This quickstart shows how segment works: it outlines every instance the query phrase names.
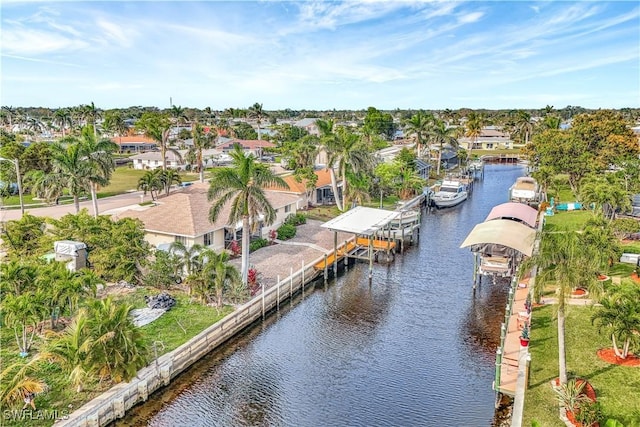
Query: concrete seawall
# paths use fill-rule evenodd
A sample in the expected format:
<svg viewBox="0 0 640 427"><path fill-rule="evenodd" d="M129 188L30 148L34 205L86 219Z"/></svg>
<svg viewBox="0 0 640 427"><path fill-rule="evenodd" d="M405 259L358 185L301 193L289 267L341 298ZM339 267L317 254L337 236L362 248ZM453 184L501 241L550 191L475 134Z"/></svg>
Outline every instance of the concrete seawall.
<svg viewBox="0 0 640 427"><path fill-rule="evenodd" d="M140 370L130 382L118 384L70 414L68 419L58 422L55 426L94 427L103 426L125 415L126 411L139 403L145 402L153 392L169 384L173 379L207 354L255 322L265 318L267 314L277 308L279 304L291 298L322 273L315 270L313 266L324 259L324 254L308 265L303 267L292 275L282 280L240 307L181 346L170 352L159 357L148 366Z"/></svg>

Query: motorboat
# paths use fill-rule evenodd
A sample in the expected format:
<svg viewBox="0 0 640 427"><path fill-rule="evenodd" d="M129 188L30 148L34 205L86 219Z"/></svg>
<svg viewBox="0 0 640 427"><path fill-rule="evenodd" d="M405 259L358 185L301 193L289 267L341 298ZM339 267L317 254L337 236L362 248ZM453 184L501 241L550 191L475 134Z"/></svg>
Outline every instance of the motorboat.
<svg viewBox="0 0 640 427"><path fill-rule="evenodd" d="M468 197L468 193L467 186L464 182L456 180L444 180L437 191L431 196L431 203L438 208L446 208L453 207L465 201Z"/></svg>
<svg viewBox="0 0 640 427"><path fill-rule="evenodd" d="M523 203L532 206L537 207L542 199L542 195L541 190L536 180L531 177L526 176L517 178L516 182L509 188L509 201Z"/></svg>

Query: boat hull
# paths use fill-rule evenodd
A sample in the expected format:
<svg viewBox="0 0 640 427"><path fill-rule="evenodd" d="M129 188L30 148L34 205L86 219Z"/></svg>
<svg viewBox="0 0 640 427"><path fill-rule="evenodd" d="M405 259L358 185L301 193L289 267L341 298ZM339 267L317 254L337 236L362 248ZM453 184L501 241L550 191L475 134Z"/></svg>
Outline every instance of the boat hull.
<svg viewBox="0 0 640 427"><path fill-rule="evenodd" d="M461 193L455 197L451 198L439 198L437 195L431 198L433 205L440 209L441 208L447 208L454 207L460 204L465 201L468 197L468 193L464 192L465 193Z"/></svg>

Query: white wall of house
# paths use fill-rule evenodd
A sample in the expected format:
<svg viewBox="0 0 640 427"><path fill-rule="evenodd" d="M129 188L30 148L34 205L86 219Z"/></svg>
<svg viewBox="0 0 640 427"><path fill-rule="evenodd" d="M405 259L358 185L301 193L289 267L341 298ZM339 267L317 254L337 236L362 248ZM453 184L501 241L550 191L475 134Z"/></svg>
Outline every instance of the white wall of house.
<svg viewBox="0 0 640 427"><path fill-rule="evenodd" d="M296 202L283 207L276 209L276 219L272 225L263 227L262 230L262 237L267 238L270 230L274 230L278 228L283 224L285 220L289 215L297 213L298 206L298 202Z"/></svg>
<svg viewBox="0 0 640 427"><path fill-rule="evenodd" d="M134 169L139 170L152 170L162 168L162 162L159 160L134 159L133 164ZM184 169L185 165L180 163L175 160L167 160L167 168L176 169Z"/></svg>

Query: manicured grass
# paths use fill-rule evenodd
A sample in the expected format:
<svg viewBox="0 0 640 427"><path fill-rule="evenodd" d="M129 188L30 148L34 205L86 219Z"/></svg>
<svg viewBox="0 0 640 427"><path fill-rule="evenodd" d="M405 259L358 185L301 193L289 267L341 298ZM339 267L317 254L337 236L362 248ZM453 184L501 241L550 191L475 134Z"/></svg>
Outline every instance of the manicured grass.
<svg viewBox="0 0 640 427"><path fill-rule="evenodd" d="M19 195L13 195L11 196L2 198L2 206L15 206L19 207L20 203ZM23 202L25 205L37 203L42 203L42 200L33 200L33 196L29 193L23 195Z"/></svg>
<svg viewBox="0 0 640 427"><path fill-rule="evenodd" d="M325 222L336 217L340 215L341 213L335 205L329 206L323 206L315 207L303 212L310 219L321 221Z"/></svg>
<svg viewBox="0 0 640 427"><path fill-rule="evenodd" d="M137 189L139 179L144 175L146 171L133 169L127 166L117 167L112 175L109 185L99 190L98 195L99 198L122 194ZM190 182L198 180L200 176L196 173L186 172L180 172L182 182Z"/></svg>
<svg viewBox="0 0 640 427"><path fill-rule="evenodd" d="M555 231L564 230L575 231L583 229L587 221L593 217L592 211L580 210L575 211L557 212L552 216L545 216L545 231Z"/></svg>
<svg viewBox="0 0 640 427"><path fill-rule="evenodd" d="M603 411L604 419L615 418L622 422L625 426L640 425L640 400L637 393L640 388L640 368L622 367L605 363L597 357L596 351L601 348L607 348L611 346L610 338L598 333L597 328L591 324L590 318L596 308L588 306L569 306L566 318L566 346L567 368L569 375L585 378L594 386ZM526 393L523 426L530 426L532 420L536 420L544 427L564 426L558 417L558 404L549 382L558 376L557 324L554 306L533 308L530 349L532 356L530 368L529 387Z"/></svg>

